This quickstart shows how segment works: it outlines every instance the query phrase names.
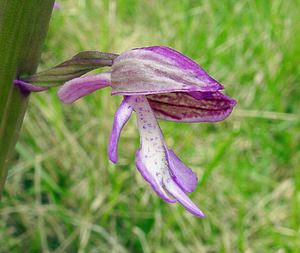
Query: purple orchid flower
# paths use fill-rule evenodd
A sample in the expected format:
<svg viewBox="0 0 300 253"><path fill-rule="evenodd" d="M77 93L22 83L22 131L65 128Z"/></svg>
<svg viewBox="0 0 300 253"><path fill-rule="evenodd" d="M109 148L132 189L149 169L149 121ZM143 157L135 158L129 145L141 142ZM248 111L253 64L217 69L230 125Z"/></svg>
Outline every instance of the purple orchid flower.
<svg viewBox="0 0 300 253"><path fill-rule="evenodd" d="M167 147L160 128L157 119L181 122L214 122L223 120L228 117L237 102L219 92L224 87L207 74L198 64L175 50L161 46L152 47L140 48L123 53L114 60L111 73L104 73L96 75L80 77L67 82L61 87L58 93L61 100L66 103L72 103L81 97L108 86L112 88L112 95L123 95L124 98L115 115L108 151L109 158L113 163L117 163L117 146L121 131L133 112L136 111L140 140L140 147L136 155L136 165L140 173L162 199L167 202L178 202L191 213L199 217L204 217L203 213L190 199L187 194L194 191L198 181L195 173L189 168Z"/></svg>

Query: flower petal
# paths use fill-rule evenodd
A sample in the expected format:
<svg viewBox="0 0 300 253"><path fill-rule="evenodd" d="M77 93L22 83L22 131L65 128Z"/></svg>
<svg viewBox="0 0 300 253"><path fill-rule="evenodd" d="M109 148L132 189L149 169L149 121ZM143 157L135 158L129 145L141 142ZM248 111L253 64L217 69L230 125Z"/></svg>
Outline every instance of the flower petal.
<svg viewBox="0 0 300 253"><path fill-rule="evenodd" d="M181 92L175 92L173 93L167 93L159 94L147 95L147 98L158 119L180 122L214 122L223 120L230 115L231 112L236 103L234 100L226 96L219 92L208 93L198 92L183 93Z"/></svg>
<svg viewBox="0 0 300 253"><path fill-rule="evenodd" d="M164 201L172 203L176 202L176 200L172 199L165 190L162 181L162 176L158 173L160 172L152 173L154 172L152 168L148 165L150 163L145 162L143 158L145 156L143 153L142 148L137 151L136 156L136 166L139 171L144 178L151 186L160 198L161 197Z"/></svg>
<svg viewBox="0 0 300 253"><path fill-rule="evenodd" d="M117 161L117 150L120 134L124 126L129 119L133 110L133 108L127 103L125 98L124 98L118 109L115 114L112 132L110 138L108 149L108 153L109 159L114 163L118 162Z"/></svg>
<svg viewBox="0 0 300 253"><path fill-rule="evenodd" d="M179 159L173 151L171 150L166 149L167 151L169 166L169 168L172 174L172 177L177 184L186 192L193 192L195 189L197 185L198 181L197 175Z"/></svg>
<svg viewBox="0 0 300 253"><path fill-rule="evenodd" d="M190 199L181 189L176 183L171 180L164 183L167 191L182 205L185 209L196 216L200 217L201 218L205 216L203 212L193 203Z"/></svg>
<svg viewBox="0 0 300 253"><path fill-rule="evenodd" d="M21 80L14 80L14 84L20 87L23 91L28 92L38 92L43 91L48 89L48 87L38 86L39 85L34 85L30 83L25 82Z"/></svg>
<svg viewBox="0 0 300 253"><path fill-rule="evenodd" d="M100 73L102 74L92 75L86 76L73 79L67 82L59 89L58 94L59 97L61 101L68 104L68 103L72 103L78 99L100 89L111 85L110 79L111 75L111 73Z"/></svg>
<svg viewBox="0 0 300 253"><path fill-rule="evenodd" d="M203 217L203 213L196 206L188 197L174 179L171 174L170 167L171 162L173 167L177 165L182 166L182 163L175 159L179 159L173 156L172 152L168 152L160 129L158 125L153 112L145 96L128 96L128 102L133 108L137 114L141 146L140 150L137 152L136 163L138 169L147 182L151 185L155 192L164 200L168 202L175 201L168 195L170 194L189 211L199 217ZM180 180L176 179L187 189L187 179ZM182 173L186 177L186 171ZM180 173L176 173L176 177L180 175ZM186 170L186 168L181 168L181 170Z"/></svg>
<svg viewBox="0 0 300 253"><path fill-rule="evenodd" d="M223 86L211 77L196 63L187 57L172 49L161 46L153 46L155 47L141 48L129 51L122 54L115 59L112 68L112 94L138 95L141 94L152 94L181 91L187 92L192 91L213 92L223 88Z"/></svg>

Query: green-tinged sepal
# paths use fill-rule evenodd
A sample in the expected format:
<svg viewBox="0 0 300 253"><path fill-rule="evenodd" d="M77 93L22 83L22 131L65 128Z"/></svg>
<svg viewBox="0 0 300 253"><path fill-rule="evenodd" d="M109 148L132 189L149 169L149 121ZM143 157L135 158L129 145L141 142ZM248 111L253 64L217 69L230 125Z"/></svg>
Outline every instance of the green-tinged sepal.
<svg viewBox="0 0 300 253"><path fill-rule="evenodd" d="M111 53L106 53L95 51L86 51L76 54L75 56L68 60L50 69L36 74L28 77L21 77L21 80L27 83L39 86L48 87L52 87L61 85L66 82L70 80L81 76L89 72L98 68L104 67L108 67L112 66L114 59L119 55Z"/></svg>

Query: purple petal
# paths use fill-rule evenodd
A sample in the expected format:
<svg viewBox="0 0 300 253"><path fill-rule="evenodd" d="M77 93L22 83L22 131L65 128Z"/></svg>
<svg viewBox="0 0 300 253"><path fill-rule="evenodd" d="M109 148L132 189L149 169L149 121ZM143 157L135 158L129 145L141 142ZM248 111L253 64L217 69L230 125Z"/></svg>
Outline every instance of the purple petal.
<svg viewBox="0 0 300 253"><path fill-rule="evenodd" d="M205 216L203 212L193 203L190 199L181 189L176 183L171 180L170 181L165 183L166 190L180 203L183 207L191 213L201 218Z"/></svg>
<svg viewBox="0 0 300 253"><path fill-rule="evenodd" d="M173 199L167 194L167 193L164 188L162 183L162 179L153 174L151 168L147 167L147 163L144 163L141 157L141 149L139 149L136 154L136 166L139 171L146 181L150 184L153 189L163 200L167 202L174 203L177 201Z"/></svg>
<svg viewBox="0 0 300 253"><path fill-rule="evenodd" d="M230 115L231 112L236 103L236 101L226 96L219 92L208 93L196 92L185 93L179 92L173 93L167 93L161 94L147 95L148 100L158 119L180 122L214 122L223 120Z"/></svg>
<svg viewBox="0 0 300 253"><path fill-rule="evenodd" d="M206 73L204 69L203 69L195 62L186 56L175 50L174 49L163 46L151 46L153 47L148 47L142 48L149 51L154 52L168 59L175 61L177 65L178 66L183 69L192 73L204 83L208 85L209 87L208 86L209 91L215 91L221 89L223 89L223 86L218 82Z"/></svg>
<svg viewBox="0 0 300 253"><path fill-rule="evenodd" d="M129 51L122 54L115 59L112 68L112 94L123 94L127 95L152 94L171 92L189 92L194 91L213 92L223 88L223 86L211 77L196 63L187 57L176 51L166 47L156 46L154 47L142 48Z"/></svg>
<svg viewBox="0 0 300 253"><path fill-rule="evenodd" d="M14 80L14 84L20 87L23 91L28 92L38 92L43 91L48 89L48 87L35 85L19 80Z"/></svg>
<svg viewBox="0 0 300 253"><path fill-rule="evenodd" d="M155 192L163 199L168 202L174 202L167 193L171 195L179 202L190 212L199 217L203 217L204 216L200 209L191 201L180 187L190 190L194 187L194 177L190 175L190 171L182 163L171 151L167 151L166 145L164 141L163 136L155 118L155 116L145 96L130 96L127 102L131 105L137 114L140 137L141 147L136 156L136 164L138 169L147 182L151 185ZM171 170L170 166L179 166L182 168L172 168ZM177 169L178 170L175 174L171 173ZM177 178L183 175L183 179Z"/></svg>
<svg viewBox="0 0 300 253"><path fill-rule="evenodd" d="M172 174L172 177L177 184L186 192L192 192L194 191L196 187L198 182L197 175L179 159L173 151L166 148L168 156L169 168Z"/></svg>
<svg viewBox="0 0 300 253"><path fill-rule="evenodd" d="M68 103L72 103L78 99L91 93L95 91L111 85L110 78L111 74L109 73L101 73L101 74L86 76L73 79L67 82L59 89L58 94L59 97L61 101L68 104Z"/></svg>
<svg viewBox="0 0 300 253"><path fill-rule="evenodd" d="M120 134L124 126L129 119L133 110L133 108L127 103L125 97L115 114L114 120L113 127L109 143L108 152L109 159L114 163L118 162L117 161L117 151L118 143L120 136Z"/></svg>

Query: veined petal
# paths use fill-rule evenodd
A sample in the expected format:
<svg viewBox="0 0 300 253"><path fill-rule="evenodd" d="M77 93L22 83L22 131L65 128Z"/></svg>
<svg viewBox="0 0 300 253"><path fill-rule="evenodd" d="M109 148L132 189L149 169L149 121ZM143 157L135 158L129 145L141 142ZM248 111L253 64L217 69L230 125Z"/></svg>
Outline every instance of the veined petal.
<svg viewBox="0 0 300 253"><path fill-rule="evenodd" d="M181 187L183 191L188 192L193 192L195 189L197 185L198 181L197 175L188 167L181 161L173 151L166 148L168 157L169 167L172 177L177 184Z"/></svg>
<svg viewBox="0 0 300 253"><path fill-rule="evenodd" d="M205 93L201 92L189 92L191 93L173 92L175 93L170 93L147 95L147 98L151 106L155 113L155 116L159 119L171 121L182 122L214 122L223 120L230 115L231 112L236 103L236 101L226 96L219 92L209 92Z"/></svg>
<svg viewBox="0 0 300 253"><path fill-rule="evenodd" d="M137 152L136 163L138 169L147 182L151 185L155 192L164 200L168 202L174 202L171 196L172 196L179 202L190 212L199 217L203 217L203 213L192 202L182 189L180 185L182 185L187 189L191 189L195 185L188 185L187 179L179 180L175 181L170 170L170 163L174 166L182 166L181 162L178 158L173 156L172 152L167 150L163 138L163 136L157 122L153 112L145 96L130 96L127 101L133 108L137 115L141 146L140 150ZM186 177L187 172L186 167L180 169L182 174ZM177 178L181 173L176 173ZM172 169L174 172L175 168Z"/></svg>
<svg viewBox="0 0 300 253"><path fill-rule="evenodd" d="M61 101L68 104L68 103L72 103L78 99L91 93L95 91L111 85L111 73L107 72L108 73L103 73L95 75L91 75L77 78L71 80L67 82L59 89L58 94L59 97Z"/></svg>
<svg viewBox="0 0 300 253"><path fill-rule="evenodd" d="M110 138L108 149L108 153L109 159L114 163L118 162L117 161L117 150L120 134L124 126L129 119L133 110L133 108L126 102L126 98L124 98L118 109L115 114L112 132Z"/></svg>
<svg viewBox="0 0 300 253"><path fill-rule="evenodd" d="M123 53L115 59L112 68L112 94L134 95L163 93L170 92L188 92L192 91L213 92L223 88L223 86L211 77L196 63L187 57L172 49L161 46L156 46L150 47L136 49Z"/></svg>

